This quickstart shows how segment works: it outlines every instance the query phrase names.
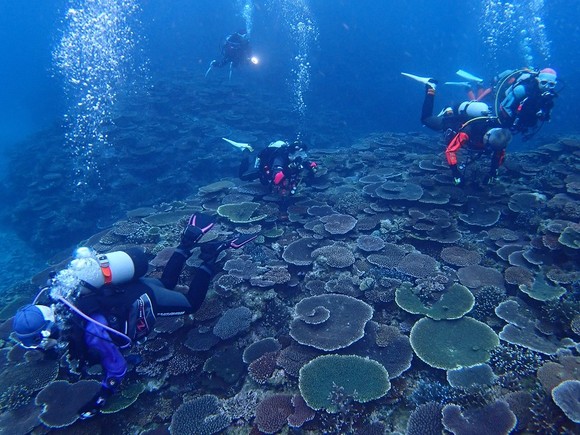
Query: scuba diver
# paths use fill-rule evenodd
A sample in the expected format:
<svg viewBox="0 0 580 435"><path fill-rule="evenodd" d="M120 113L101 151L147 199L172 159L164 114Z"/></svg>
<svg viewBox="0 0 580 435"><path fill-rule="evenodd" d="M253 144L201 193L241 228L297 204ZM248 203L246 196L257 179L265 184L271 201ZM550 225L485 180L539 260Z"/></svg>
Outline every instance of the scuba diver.
<svg viewBox="0 0 580 435"><path fill-rule="evenodd" d="M525 69L514 71L506 71L501 74L496 97L496 109L502 126L510 129L515 133L522 133L524 139L528 139L536 133L544 122L550 121L551 111L554 105L554 99L558 95L556 91L557 81L557 72L551 68L545 68L540 70L533 70ZM499 98L504 98L498 106Z"/></svg>
<svg viewBox="0 0 580 435"><path fill-rule="evenodd" d="M256 64L258 62L257 58L252 56L249 38L249 36L245 30L241 30L228 36L225 41L221 49L221 58L212 60L209 67L206 72L205 76L207 77L210 71L214 68L220 68L229 65L229 79L231 79L232 71L234 67L238 67L245 64L252 63Z"/></svg>
<svg viewBox="0 0 580 435"><path fill-rule="evenodd" d="M498 169L503 162L505 155L505 149L511 140L512 136L509 130L502 127L498 119L492 115L487 104L480 101L465 101L454 107L448 107L442 110L437 116L433 116L433 109L437 83L434 79L402 73L404 75L425 84L425 96L422 107L421 116L421 122L426 126L436 131L443 131L447 145L445 154L452 173L454 185L460 185L463 181L463 176L458 166L457 152L463 147L480 154L487 153L492 153L490 170L484 181L487 185L493 183L497 176Z"/></svg>
<svg viewBox="0 0 580 435"><path fill-rule="evenodd" d="M493 184L497 177L499 168L502 164L505 157L505 150L512 138L511 130L504 128L500 128L497 119L492 117L483 117L481 118L475 118L465 123L453 137L447 146L445 153L447 161L452 172L454 184L458 185L462 183L463 177L458 167L457 153L462 147L466 147L471 151L482 153L491 153L491 163L488 175L484 179L484 184Z"/></svg>
<svg viewBox="0 0 580 435"><path fill-rule="evenodd" d="M266 148L261 151L255 159L243 158L239 168L239 178L244 181L260 180L263 185L268 185L272 191L282 196L294 195L305 171L311 174L316 173L318 166L316 162L307 160L307 146L300 141L288 142L279 140L270 143ZM223 138L226 141L236 147L253 151L252 147L247 144L236 142Z"/></svg>
<svg viewBox="0 0 580 435"><path fill-rule="evenodd" d="M157 316L174 316L194 313L200 308L206 296L211 279L218 270L218 255L228 248L238 249L255 239L257 234L239 236L224 242L202 242L200 258L203 262L195 271L187 293L175 291L178 279L194 246L215 224L208 215L194 214L181 234L181 240L166 265L160 279L146 277L148 262L144 252L137 247L99 255L86 246L75 250L75 258L67 268L57 273L35 299L33 303L20 308L13 318L11 336L22 348L44 350L48 357L59 357L59 350L68 349L70 355L84 365L98 363L102 366L104 373L100 391L85 404L79 404L79 417L84 420L98 414L109 398L117 390L127 371L127 361L121 351L131 346L132 342L144 340L152 329ZM39 302L43 297L47 299L44 305Z"/></svg>

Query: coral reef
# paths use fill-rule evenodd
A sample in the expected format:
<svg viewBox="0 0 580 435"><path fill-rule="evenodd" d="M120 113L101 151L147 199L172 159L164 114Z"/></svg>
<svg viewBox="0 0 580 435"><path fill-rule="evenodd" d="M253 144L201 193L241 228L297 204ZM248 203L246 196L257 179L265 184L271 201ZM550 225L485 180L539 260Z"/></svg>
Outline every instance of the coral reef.
<svg viewBox="0 0 580 435"><path fill-rule="evenodd" d="M368 320L372 319L373 311L372 307L365 303L352 297L338 294L330 294L326 295L314 296L302 299L295 307L296 315L291 324L290 334L298 343L326 351L331 351L347 347L364 336L364 328Z"/></svg>
<svg viewBox="0 0 580 435"><path fill-rule="evenodd" d="M441 320L437 321L427 318L423 318L416 322L411 331L410 338L413 349L417 356L432 367L450 370L487 362L490 357L489 352L499 344L499 339L493 330L486 324L468 317L463 317L456 320Z"/></svg>
<svg viewBox="0 0 580 435"><path fill-rule="evenodd" d="M251 109L260 102L233 83L218 89L184 81L178 90L167 81L154 88L142 107L190 102L193 95L207 116L178 115L166 123L137 109L119 116L119 123L111 127L118 168L130 168L113 179L105 173L106 190L75 206L63 203L62 197L74 196L62 164L34 144L41 172L50 167L42 183L21 178L30 164L16 157L8 187L24 194L18 204L7 205L22 237L42 249L68 249L48 260L51 266L28 282L15 285L3 298L0 334L1 425L10 425L18 433L46 431L41 425L67 426L70 433L97 433L107 426L125 433L271 433L300 430L306 433L402 433L441 433L443 425L453 433L512 431L515 414L519 423L513 431L547 433L572 429L578 405L568 393L577 391L579 318L578 297L578 178L571 168L578 164L578 139L558 139L535 152L511 153L496 185L488 187L469 181L460 189L454 186L430 135L381 133L349 140L333 133L314 132L310 152L321 168L313 178L304 180L295 196L279 198L259 183L217 178L238 167L237 156L216 150L214 138L231 134L264 144L276 133L292 131L292 117L266 94L268 117ZM131 364L117 401L111 400L109 413L85 422L76 421L75 411L65 405L60 415L45 410L57 402L50 391L79 380L77 361L49 362L17 348L9 341L10 321L16 307L34 297L35 285L44 285L51 272L66 265L69 248L85 236L87 245L104 252L138 244L147 252L152 276L159 276L178 240L188 215L202 210L216 217L216 227L201 242L259 232L259 239L239 250L227 249L203 307L193 315L159 320L148 340L131 349L143 362ZM185 291L199 262L196 247L176 290ZM160 156L150 136L188 157ZM349 147L348 156L335 148L336 140ZM554 159L554 165L540 165L540 157ZM230 110L232 100L246 115ZM141 182L155 172L155 183ZM217 117L213 105L224 106ZM101 376L93 367L88 376Z"/></svg>
<svg viewBox="0 0 580 435"><path fill-rule="evenodd" d="M301 368L299 379L300 391L308 406L316 410L324 409L329 412L338 412L338 404L332 399L332 394L338 388L343 388L343 393L360 403L364 403L383 397L391 387L386 369L376 361L352 355L324 355L314 359Z"/></svg>
<svg viewBox="0 0 580 435"><path fill-rule="evenodd" d="M226 415L217 397L213 395L204 395L187 402L182 403L174 414L169 427L169 431L172 435L187 434L209 435L217 433L224 429L229 425L230 421Z"/></svg>

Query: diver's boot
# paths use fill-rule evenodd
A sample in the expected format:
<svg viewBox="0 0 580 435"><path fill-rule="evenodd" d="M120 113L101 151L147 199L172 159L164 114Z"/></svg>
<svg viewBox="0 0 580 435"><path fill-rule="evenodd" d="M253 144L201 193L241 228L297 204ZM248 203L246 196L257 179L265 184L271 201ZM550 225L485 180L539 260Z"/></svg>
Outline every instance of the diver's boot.
<svg viewBox="0 0 580 435"><path fill-rule="evenodd" d="M429 78L425 85L426 92L434 95L438 82L437 80L430 78Z"/></svg>
<svg viewBox="0 0 580 435"><path fill-rule="evenodd" d="M189 258L191 255L191 251L195 245L201 238L206 233L215 225L211 217L201 214L194 214L189 218L188 224L182 232L180 244L177 246L176 250L180 252L185 256Z"/></svg>

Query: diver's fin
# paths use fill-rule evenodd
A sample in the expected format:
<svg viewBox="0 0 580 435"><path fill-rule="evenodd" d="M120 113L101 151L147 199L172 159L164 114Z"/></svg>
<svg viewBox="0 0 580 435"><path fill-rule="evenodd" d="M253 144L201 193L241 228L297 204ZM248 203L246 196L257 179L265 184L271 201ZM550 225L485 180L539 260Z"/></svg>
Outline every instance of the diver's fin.
<svg viewBox="0 0 580 435"><path fill-rule="evenodd" d="M469 82L482 83L484 80L472 74L461 69L460 69L455 73L459 76L469 81Z"/></svg>
<svg viewBox="0 0 580 435"><path fill-rule="evenodd" d="M253 233L255 234L244 234L236 236L237 237L233 239L228 242L228 247L235 249L238 249L244 246L252 241L258 237L258 233Z"/></svg>
<svg viewBox="0 0 580 435"><path fill-rule="evenodd" d="M446 82L443 84L447 85L450 85L466 87L470 88L471 87L471 83L469 82Z"/></svg>
<svg viewBox="0 0 580 435"><path fill-rule="evenodd" d="M214 218L206 214L201 213L197 213L192 215L188 221L188 226L191 226L199 228L203 234L207 233L215 224Z"/></svg>
<svg viewBox="0 0 580 435"><path fill-rule="evenodd" d="M199 258L206 263L216 263L221 252L230 248L235 249L239 249L257 238L258 232L253 234L238 235L234 238L223 242L213 241L201 244L201 251Z"/></svg>
<svg viewBox="0 0 580 435"><path fill-rule="evenodd" d="M236 142L226 138L221 138L225 141L229 143L235 147L243 150L246 149L247 149L251 152L253 152L253 147L247 143L242 143Z"/></svg>
<svg viewBox="0 0 580 435"><path fill-rule="evenodd" d="M423 77L407 73L403 72L401 72L401 74L414 80L424 84L432 83L436 83L435 82L432 78L427 77Z"/></svg>
<svg viewBox="0 0 580 435"><path fill-rule="evenodd" d="M202 237L206 233L216 224L211 216L199 213L198 214L194 214L189 218L188 223L181 235L181 240L178 249L180 249L189 256L193 247Z"/></svg>

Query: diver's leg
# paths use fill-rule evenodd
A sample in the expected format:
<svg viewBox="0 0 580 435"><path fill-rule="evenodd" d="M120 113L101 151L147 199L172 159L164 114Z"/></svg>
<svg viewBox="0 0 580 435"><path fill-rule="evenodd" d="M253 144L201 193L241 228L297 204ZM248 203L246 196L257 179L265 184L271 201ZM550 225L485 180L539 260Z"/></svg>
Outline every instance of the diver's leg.
<svg viewBox="0 0 580 435"><path fill-rule="evenodd" d="M259 169L255 167L256 165L254 162L253 167L250 168L252 161L256 161L251 159L251 155L247 158L243 159L240 165L238 174L239 178L243 181L252 181L257 179L260 175Z"/></svg>
<svg viewBox="0 0 580 435"><path fill-rule="evenodd" d="M191 314L197 311L205 299L213 274L212 270L204 263L194 271L194 275L190 284L188 293L184 294L180 292L156 286L151 286L147 292L152 302L154 313L157 315L174 315Z"/></svg>
<svg viewBox="0 0 580 435"><path fill-rule="evenodd" d="M240 163L238 174L239 178L243 180L244 180L244 175L248 170L250 166L250 158L244 158Z"/></svg>
<svg viewBox="0 0 580 435"><path fill-rule="evenodd" d="M433 112L435 97L435 88L428 84L427 83L421 114L421 123L429 128L437 131L441 131L443 127L441 118L437 116L433 116Z"/></svg>
<svg viewBox="0 0 580 435"><path fill-rule="evenodd" d="M176 286L180 275L182 271L186 261L190 256L185 252L177 247L167 263L163 271L162 275L160 279L164 287L173 290Z"/></svg>
<svg viewBox="0 0 580 435"><path fill-rule="evenodd" d="M189 287L189 290L186 296L191 307L192 312L196 312L200 308L206 297L210 282L214 274L210 267L209 267L204 262L195 272Z"/></svg>

